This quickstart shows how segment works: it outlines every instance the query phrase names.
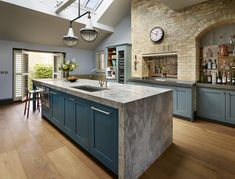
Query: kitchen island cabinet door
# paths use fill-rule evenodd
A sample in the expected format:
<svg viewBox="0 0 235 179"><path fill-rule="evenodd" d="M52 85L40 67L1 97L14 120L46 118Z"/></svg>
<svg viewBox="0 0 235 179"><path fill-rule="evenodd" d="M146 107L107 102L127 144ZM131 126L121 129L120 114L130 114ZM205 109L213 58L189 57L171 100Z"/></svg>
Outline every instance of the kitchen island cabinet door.
<svg viewBox="0 0 235 179"><path fill-rule="evenodd" d="M227 122L235 124L235 91L228 91L226 95L226 120Z"/></svg>
<svg viewBox="0 0 235 179"><path fill-rule="evenodd" d="M90 124L90 109L89 102L80 98L77 98L75 102L75 134L74 138L76 142L86 149L89 150L89 144L90 130L89 132Z"/></svg>
<svg viewBox="0 0 235 179"><path fill-rule="evenodd" d="M197 108L198 116L206 118L220 121L224 122L225 121L226 113L226 92L225 90L221 90L204 88L198 88L197 91Z"/></svg>
<svg viewBox="0 0 235 179"><path fill-rule="evenodd" d="M64 116L62 117L64 117L63 124L63 129L66 134L73 138L75 133L75 100L73 96L69 96L65 95L63 99L64 99L63 108L63 112Z"/></svg>
<svg viewBox="0 0 235 179"><path fill-rule="evenodd" d="M58 127L61 128L62 126L63 120L62 122L63 118L62 109L63 107L63 99L61 95L62 94L56 91L50 91L50 121Z"/></svg>
<svg viewBox="0 0 235 179"><path fill-rule="evenodd" d="M91 107L92 112L91 113L92 132L91 135L91 151L92 155L93 155L105 165L115 173L117 174L118 168L117 170L118 162L118 110L105 106L98 104L96 104Z"/></svg>

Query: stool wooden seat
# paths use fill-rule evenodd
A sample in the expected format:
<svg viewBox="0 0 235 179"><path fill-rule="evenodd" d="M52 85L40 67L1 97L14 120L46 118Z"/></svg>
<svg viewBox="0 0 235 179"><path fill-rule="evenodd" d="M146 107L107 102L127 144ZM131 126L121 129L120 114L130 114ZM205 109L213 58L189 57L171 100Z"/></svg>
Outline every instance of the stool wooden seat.
<svg viewBox="0 0 235 179"><path fill-rule="evenodd" d="M42 94L40 94L44 91L41 89L37 89L33 90L27 90L26 93L26 97L24 111L24 115L25 115L27 111L27 118L29 117L30 103L30 101L36 100L36 106L39 111L40 111L40 107L41 99Z"/></svg>

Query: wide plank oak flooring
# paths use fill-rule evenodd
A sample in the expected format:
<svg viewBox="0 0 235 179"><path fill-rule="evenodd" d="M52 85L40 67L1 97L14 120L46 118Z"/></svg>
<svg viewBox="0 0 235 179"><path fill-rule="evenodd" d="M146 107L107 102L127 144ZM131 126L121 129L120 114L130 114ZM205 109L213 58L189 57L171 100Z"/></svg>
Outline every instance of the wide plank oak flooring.
<svg viewBox="0 0 235 179"><path fill-rule="evenodd" d="M116 177L113 175L88 156L79 148L59 132L45 120L41 118L40 113L37 112L33 113L31 112L28 119L23 115L23 110L24 104L20 103L15 104L0 106L0 178L9 179L61 179L108 179ZM187 121L175 118L173 128L173 145L156 161L149 168L140 178L145 179L235 179L235 128L225 126L204 121L198 120L192 123Z"/></svg>

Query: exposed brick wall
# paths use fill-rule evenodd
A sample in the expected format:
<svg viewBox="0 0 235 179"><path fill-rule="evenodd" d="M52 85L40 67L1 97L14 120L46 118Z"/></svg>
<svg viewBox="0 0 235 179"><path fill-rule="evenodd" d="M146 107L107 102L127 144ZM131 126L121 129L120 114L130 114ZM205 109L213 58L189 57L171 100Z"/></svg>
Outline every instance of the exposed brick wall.
<svg viewBox="0 0 235 179"><path fill-rule="evenodd" d="M171 46L172 51L177 51L178 55L178 79L183 80L197 80L199 75L198 72L199 65L198 52L199 43L198 41L202 35L211 30L222 25L227 24L235 23L235 0L211 0L185 9L177 12L170 9L159 0L132 0L132 13L131 17L132 23L132 64L134 64L134 56L136 55L139 62L137 66L137 70L134 69L134 65L132 65L132 77L143 77L148 76L148 69L145 62L142 57L142 54L151 53L159 53ZM164 41L159 44L153 44L149 38L149 31L156 26L158 26L164 29L165 35Z"/></svg>

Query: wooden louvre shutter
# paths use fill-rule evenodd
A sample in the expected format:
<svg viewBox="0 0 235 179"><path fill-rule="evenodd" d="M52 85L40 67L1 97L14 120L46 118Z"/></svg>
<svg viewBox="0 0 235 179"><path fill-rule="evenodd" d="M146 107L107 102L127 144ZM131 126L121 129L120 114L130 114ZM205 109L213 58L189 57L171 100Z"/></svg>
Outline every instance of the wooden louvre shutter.
<svg viewBox="0 0 235 179"><path fill-rule="evenodd" d="M21 100L22 92L22 51L20 50L14 50L14 67L15 65L14 72L14 79L15 77L14 84L14 101Z"/></svg>
<svg viewBox="0 0 235 179"><path fill-rule="evenodd" d="M26 92L28 90L29 84L29 78L28 80L29 72L29 54L28 54L24 52L22 52L22 101L25 100Z"/></svg>

